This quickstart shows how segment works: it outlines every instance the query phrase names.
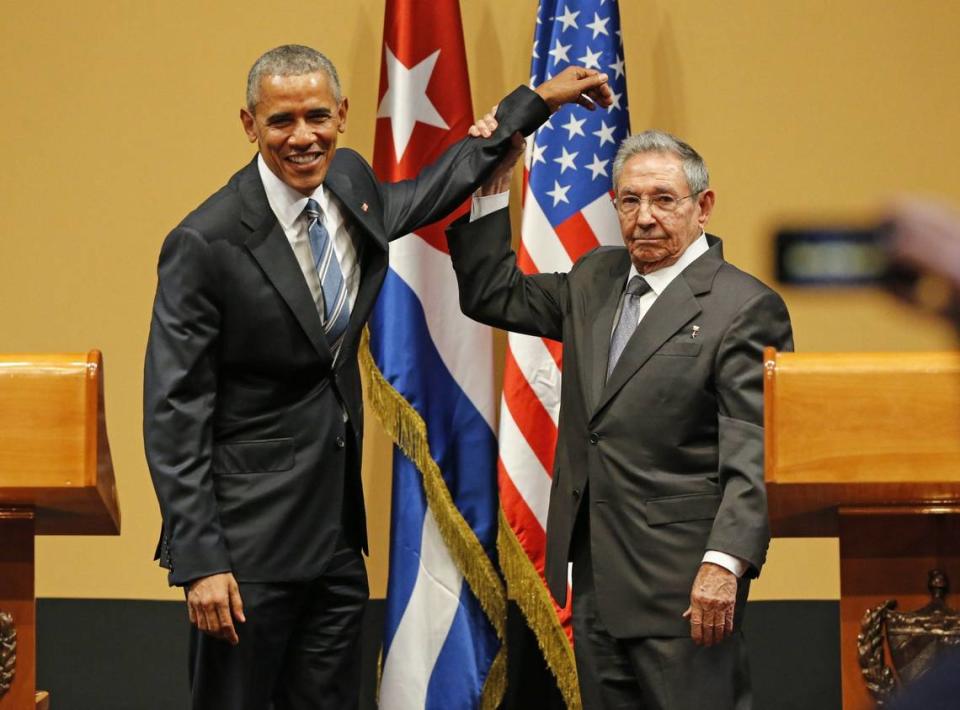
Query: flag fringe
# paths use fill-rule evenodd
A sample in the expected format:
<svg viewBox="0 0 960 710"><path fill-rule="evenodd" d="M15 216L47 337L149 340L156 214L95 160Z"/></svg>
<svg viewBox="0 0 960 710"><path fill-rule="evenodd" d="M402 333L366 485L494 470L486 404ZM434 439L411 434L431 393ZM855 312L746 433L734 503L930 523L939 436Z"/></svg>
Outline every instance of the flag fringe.
<svg viewBox="0 0 960 710"><path fill-rule="evenodd" d="M570 642L559 621L548 589L517 538L501 508L499 514L498 537L497 543L500 566L507 584L508 598L515 600L536 638L547 664L557 681L558 687L569 710L582 710L574 653Z"/></svg>
<svg viewBox="0 0 960 710"><path fill-rule="evenodd" d="M480 701L480 710L498 710L503 700L507 682L507 649L505 641L501 638L501 645L489 669L483 688Z"/></svg>
<svg viewBox="0 0 960 710"><path fill-rule="evenodd" d="M475 534L456 507L445 483L438 465L431 455L426 424L418 412L385 378L374 360L369 348L369 329L365 326L360 345L359 358L369 384L367 400L387 433L404 454L417 468L421 474L429 508L433 514L442 538L454 561L491 623L501 643L501 648L491 665L483 691L484 707L496 708L502 700L506 687L505 642L506 596L503 583Z"/></svg>

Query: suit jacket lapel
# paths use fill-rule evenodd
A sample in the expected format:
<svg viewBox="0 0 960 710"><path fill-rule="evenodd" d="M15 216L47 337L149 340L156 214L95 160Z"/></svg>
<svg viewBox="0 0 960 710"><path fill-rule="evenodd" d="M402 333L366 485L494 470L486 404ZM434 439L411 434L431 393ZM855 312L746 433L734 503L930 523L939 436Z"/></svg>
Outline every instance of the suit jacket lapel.
<svg viewBox="0 0 960 710"><path fill-rule="evenodd" d="M344 215L361 232L358 247L358 262L362 271L358 292L351 314L344 340L345 344L357 342L360 331L366 321L380 287L387 264L388 240L382 229L380 221L354 187L350 175L333 165L327 176L324 187L337 197L345 213Z"/></svg>
<svg viewBox="0 0 960 710"><path fill-rule="evenodd" d="M325 365L332 364L333 356L324 333L317 308L292 249L282 228L269 206L254 162L245 172L239 185L242 201L241 220L252 231L245 244L264 272L291 310Z"/></svg>
<svg viewBox="0 0 960 710"><path fill-rule="evenodd" d="M628 342L617 364L602 389L600 397L591 414L592 419L625 384L669 338L701 311L696 296L710 291L717 271L722 264L722 245L718 239L708 236L709 249L676 277L658 297ZM604 347L595 349L609 353L609 331Z"/></svg>
<svg viewBox="0 0 960 710"><path fill-rule="evenodd" d="M328 173L324 185L330 192L336 196L349 218L373 239L380 249L386 251L388 242L382 228L381 221L378 215L368 202L364 201L364 195L355 187L354 182L346 171L339 169L336 161ZM373 196L368 197L372 202Z"/></svg>

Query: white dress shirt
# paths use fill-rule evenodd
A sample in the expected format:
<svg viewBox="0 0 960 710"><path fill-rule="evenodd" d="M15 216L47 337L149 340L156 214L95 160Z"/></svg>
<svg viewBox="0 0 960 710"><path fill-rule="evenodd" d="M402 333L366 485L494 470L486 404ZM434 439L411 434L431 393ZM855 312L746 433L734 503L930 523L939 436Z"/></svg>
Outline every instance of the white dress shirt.
<svg viewBox="0 0 960 710"><path fill-rule="evenodd" d="M344 218L343 210L334 196L325 192L322 184L308 197L282 182L267 166L262 157L258 155L258 169L270 207L281 226L292 248L319 311L323 309L323 293L308 236L308 219L303 213L308 199L316 200L320 208L322 221L333 241L334 251L342 272L347 291L348 304L352 312L359 288L360 272L357 252L352 235L354 227Z"/></svg>
<svg viewBox="0 0 960 710"><path fill-rule="evenodd" d="M690 244L674 264L660 268L642 276L651 288L640 297L638 324L642 320L658 297L683 270L708 250L708 244L705 236L702 232L699 237ZM628 283L633 276L641 275L635 266L631 262L631 267L623 286L624 292ZM618 313L614 320L615 325L619 319L619 308Z"/></svg>
<svg viewBox="0 0 960 710"><path fill-rule="evenodd" d="M677 276L688 266L707 251L709 247L705 234L701 233L699 237L690 244L675 263L649 273L643 276L652 289L640 297L640 306L639 323L658 297ZM475 193L471 207L470 222L508 206L509 198L509 191L493 195L483 197ZM749 563L737 557L720 551L706 550L702 561L717 564L740 578L747 569ZM632 263L630 271L624 284L623 289L632 277L640 274ZM614 320L615 325L618 319L618 315Z"/></svg>

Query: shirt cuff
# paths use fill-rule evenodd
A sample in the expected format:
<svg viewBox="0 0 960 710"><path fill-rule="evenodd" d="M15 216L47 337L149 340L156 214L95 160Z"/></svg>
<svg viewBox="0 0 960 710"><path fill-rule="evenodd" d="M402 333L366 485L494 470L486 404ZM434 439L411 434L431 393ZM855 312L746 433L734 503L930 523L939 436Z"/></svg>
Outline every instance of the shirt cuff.
<svg viewBox="0 0 960 710"><path fill-rule="evenodd" d="M711 550L707 550L704 555L702 562L709 562L725 568L739 578L743 576L749 565L746 561L732 555L718 551Z"/></svg>
<svg viewBox="0 0 960 710"><path fill-rule="evenodd" d="M501 209L508 207L509 203L509 190L504 192L492 195L484 196L474 193L471 205L470 218L470 223L477 220Z"/></svg>

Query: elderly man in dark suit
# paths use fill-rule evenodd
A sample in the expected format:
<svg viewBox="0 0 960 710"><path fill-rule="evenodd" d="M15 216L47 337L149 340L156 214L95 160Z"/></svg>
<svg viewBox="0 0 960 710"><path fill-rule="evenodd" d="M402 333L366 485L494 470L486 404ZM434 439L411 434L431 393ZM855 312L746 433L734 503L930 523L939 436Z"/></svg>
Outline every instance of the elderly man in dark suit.
<svg viewBox="0 0 960 710"><path fill-rule="evenodd" d="M509 330L562 341L564 364L558 441L547 525L546 577L555 599L564 604L571 560L575 649L582 696L586 708L638 708L662 710L748 708L751 702L746 656L740 628L750 580L759 573L770 541L763 473L762 352L765 345L792 350L791 326L785 305L775 291L723 260L721 240L704 232L715 202L703 160L688 144L664 132L649 131L625 139L614 162L613 181L624 247L601 247L580 258L569 273L525 276L517 267L505 208L451 227L448 234L464 312L480 321ZM488 203L510 184L507 161L481 192ZM475 129L488 134L497 124L489 117Z"/></svg>
<svg viewBox="0 0 960 710"><path fill-rule="evenodd" d="M164 521L158 553L172 584L185 586L191 623L191 675L194 707L231 709L349 708L358 700L357 639L368 586L361 551L367 544L360 472L362 405L357 351L361 333L386 272L388 242L449 213L493 170L514 131L530 132L564 101L589 102L584 91L605 105L610 98L603 74L571 67L536 92L521 87L502 100L503 129L489 139L464 138L414 180L393 184L378 183L369 165L355 152L337 148L338 135L345 130L348 106L332 63L317 51L301 46L282 46L263 55L250 71L242 122L249 140L258 144L259 155L172 231L162 247L145 370L144 428L147 457Z"/></svg>

